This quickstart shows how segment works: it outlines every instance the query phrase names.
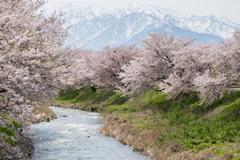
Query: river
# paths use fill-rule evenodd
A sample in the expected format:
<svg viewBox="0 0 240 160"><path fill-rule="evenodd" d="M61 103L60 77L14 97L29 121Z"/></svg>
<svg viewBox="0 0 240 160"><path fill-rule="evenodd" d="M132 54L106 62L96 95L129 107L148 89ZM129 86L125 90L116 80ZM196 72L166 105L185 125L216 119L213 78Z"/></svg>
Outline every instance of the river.
<svg viewBox="0 0 240 160"><path fill-rule="evenodd" d="M32 160L151 160L146 156L142 155L138 152L133 151L133 148L127 145L124 145L115 139L110 137L105 136L99 133L98 129L103 125L101 118L98 113L87 112L78 110L53 107L49 107L57 114L58 118L50 122L44 122L31 125L31 134L30 139L33 141L35 149ZM61 117L61 115L65 115L68 117Z"/></svg>

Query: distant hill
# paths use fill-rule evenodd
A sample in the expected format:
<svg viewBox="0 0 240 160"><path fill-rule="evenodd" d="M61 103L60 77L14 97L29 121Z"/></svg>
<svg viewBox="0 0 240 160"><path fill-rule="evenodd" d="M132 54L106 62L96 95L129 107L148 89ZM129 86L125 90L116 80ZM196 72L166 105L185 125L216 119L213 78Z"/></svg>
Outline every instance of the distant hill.
<svg viewBox="0 0 240 160"><path fill-rule="evenodd" d="M101 50L105 45L114 46L125 44L132 44L136 43L140 44L139 38L147 38L150 31L151 32L159 33L165 31L169 34L173 34L177 37L195 37L197 42L205 43L206 42L218 43L220 39L225 39L231 36L233 31L240 27L240 25L232 22L224 17L217 17L213 15L205 16L190 15L172 10L143 4L132 4L123 8L103 8L91 5L75 6L67 3L63 3L52 8L48 7L46 11L49 12L55 10L59 11L62 10L65 14L66 26L72 25L70 32L72 36L68 39L66 45L71 45L81 46L85 44L85 48L88 49Z"/></svg>

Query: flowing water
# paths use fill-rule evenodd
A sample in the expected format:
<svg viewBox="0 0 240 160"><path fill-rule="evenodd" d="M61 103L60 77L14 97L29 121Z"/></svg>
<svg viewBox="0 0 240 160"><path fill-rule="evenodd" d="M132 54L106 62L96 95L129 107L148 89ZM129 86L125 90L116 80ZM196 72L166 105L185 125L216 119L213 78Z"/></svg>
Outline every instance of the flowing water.
<svg viewBox="0 0 240 160"><path fill-rule="evenodd" d="M87 112L78 110L51 107L52 110L57 114L58 118L50 122L44 122L32 125L31 137L30 137L34 144L35 149L34 154L32 158L34 160L149 160L149 158L137 152L134 152L132 147L125 145L121 144L120 142L113 138L105 136L99 133L98 130L103 124L103 123L98 113ZM59 117L62 115L66 115L68 117Z"/></svg>

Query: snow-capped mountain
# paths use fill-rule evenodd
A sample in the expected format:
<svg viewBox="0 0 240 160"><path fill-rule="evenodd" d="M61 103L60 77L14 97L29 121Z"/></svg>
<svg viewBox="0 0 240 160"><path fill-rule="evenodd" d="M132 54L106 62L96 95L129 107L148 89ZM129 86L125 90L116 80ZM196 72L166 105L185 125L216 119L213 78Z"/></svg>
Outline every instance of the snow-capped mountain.
<svg viewBox="0 0 240 160"><path fill-rule="evenodd" d="M81 46L85 44L85 48L88 49L100 50L105 46L115 46L123 44L132 44L136 43L140 44L139 38L147 38L150 32L160 33L165 31L169 34L173 34L177 37L195 37L197 42L207 42L218 43L220 39L225 39L232 36L231 35L233 31L240 27L240 25L232 22L224 17L217 17L213 15L207 16L199 16L186 14L172 10L143 4L132 4L126 7L109 9L91 5L75 6L65 3L61 4L51 8L48 6L46 12L49 13L54 10L60 11L61 9L65 14L66 26L72 25L73 26L69 29L71 36L67 41L67 45L71 45Z"/></svg>

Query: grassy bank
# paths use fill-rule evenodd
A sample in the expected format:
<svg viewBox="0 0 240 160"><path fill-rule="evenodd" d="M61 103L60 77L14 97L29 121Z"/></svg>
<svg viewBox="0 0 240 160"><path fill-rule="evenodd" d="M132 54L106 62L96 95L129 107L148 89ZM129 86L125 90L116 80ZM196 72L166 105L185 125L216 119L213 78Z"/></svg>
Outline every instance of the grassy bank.
<svg viewBox="0 0 240 160"><path fill-rule="evenodd" d="M240 92L230 93L221 100L215 102L209 106L200 106L201 102L197 97L197 93L190 93L181 97L174 101L166 100L166 95L152 90L138 96L129 98L122 97L120 93L110 92L98 90L92 90L89 88L85 88L78 90L72 90L66 93L60 93L60 97L54 101L65 106L69 105L75 108L92 111L101 112L107 124L101 130L102 133L116 138L122 142L133 146L135 150L139 150L155 159L231 159L240 159Z"/></svg>

